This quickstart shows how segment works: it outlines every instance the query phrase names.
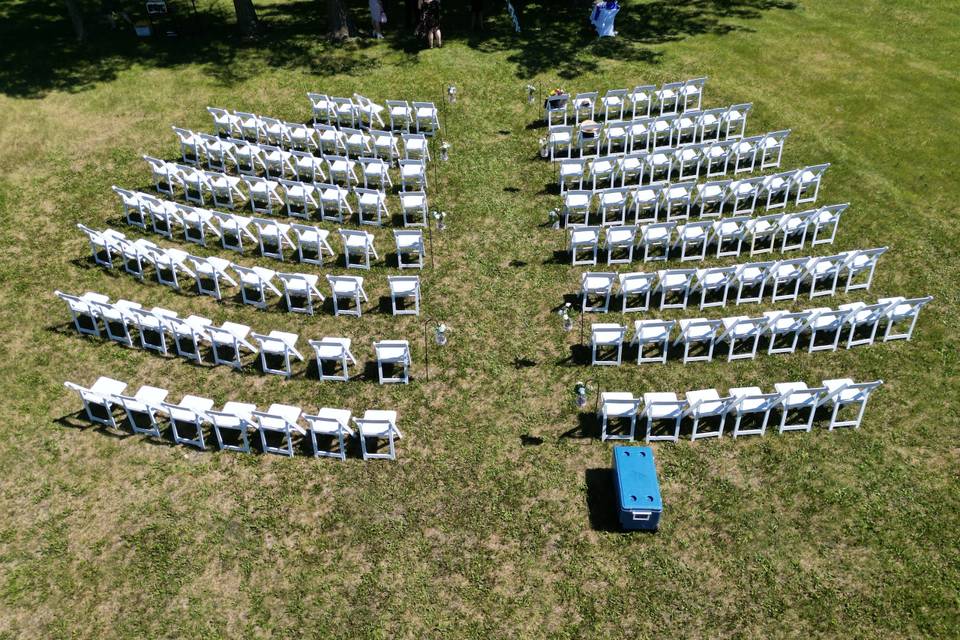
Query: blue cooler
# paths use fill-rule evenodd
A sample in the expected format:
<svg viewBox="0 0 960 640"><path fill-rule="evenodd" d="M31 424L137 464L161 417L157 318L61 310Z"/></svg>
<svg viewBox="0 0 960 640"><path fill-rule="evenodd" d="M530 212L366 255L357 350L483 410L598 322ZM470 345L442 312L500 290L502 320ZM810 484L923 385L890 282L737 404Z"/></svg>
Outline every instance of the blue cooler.
<svg viewBox="0 0 960 640"><path fill-rule="evenodd" d="M652 448L643 446L620 446L614 448L613 461L614 480L617 488L619 518L623 528L629 530L657 530L662 510L662 504Z"/></svg>

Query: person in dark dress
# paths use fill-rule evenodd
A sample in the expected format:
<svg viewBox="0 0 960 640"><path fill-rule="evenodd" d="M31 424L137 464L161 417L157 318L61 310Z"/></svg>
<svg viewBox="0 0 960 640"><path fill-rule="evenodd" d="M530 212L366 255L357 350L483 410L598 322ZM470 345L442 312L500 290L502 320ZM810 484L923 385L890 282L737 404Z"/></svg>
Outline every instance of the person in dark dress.
<svg viewBox="0 0 960 640"><path fill-rule="evenodd" d="M431 49L435 46L442 47L442 42L440 28L440 0L421 0L420 11L420 21L416 32L419 37L426 37Z"/></svg>

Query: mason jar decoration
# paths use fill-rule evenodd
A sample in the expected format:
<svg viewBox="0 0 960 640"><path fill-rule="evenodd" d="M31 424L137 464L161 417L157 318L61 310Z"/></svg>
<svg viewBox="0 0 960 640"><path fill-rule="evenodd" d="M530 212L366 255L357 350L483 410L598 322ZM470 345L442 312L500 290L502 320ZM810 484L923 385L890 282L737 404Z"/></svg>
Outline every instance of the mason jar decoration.
<svg viewBox="0 0 960 640"><path fill-rule="evenodd" d="M443 161L449 161L449 152L451 145L445 141L440 144L440 159Z"/></svg>
<svg viewBox="0 0 960 640"><path fill-rule="evenodd" d="M568 302L558 311L558 315L560 315L562 321L562 325L565 332L570 332L574 326L574 322L570 315L572 305Z"/></svg>
<svg viewBox="0 0 960 640"><path fill-rule="evenodd" d="M436 325L435 334L435 341L438 346L443 346L447 344L447 331L448 331L447 327L444 323L440 323Z"/></svg>
<svg viewBox="0 0 960 640"><path fill-rule="evenodd" d="M557 230L560 228L560 214L558 209L554 208L548 212L548 219L551 224L552 229Z"/></svg>
<svg viewBox="0 0 960 640"><path fill-rule="evenodd" d="M434 219L437 221L437 228L439 232L443 232L446 228L445 220L447 216L447 212L438 211L434 211L433 214Z"/></svg>
<svg viewBox="0 0 960 640"><path fill-rule="evenodd" d="M536 88L532 84L526 85L527 99L527 104L533 104L535 100Z"/></svg>
<svg viewBox="0 0 960 640"><path fill-rule="evenodd" d="M450 103L456 103L457 97L457 88L453 85L449 85L447 89L447 98Z"/></svg>
<svg viewBox="0 0 960 640"><path fill-rule="evenodd" d="M574 385L575 404L578 409L582 409L586 405L587 399L587 388L585 382L579 381Z"/></svg>
<svg viewBox="0 0 960 640"><path fill-rule="evenodd" d="M542 158L549 158L549 150L547 138L541 137L539 140L539 144L540 154Z"/></svg>

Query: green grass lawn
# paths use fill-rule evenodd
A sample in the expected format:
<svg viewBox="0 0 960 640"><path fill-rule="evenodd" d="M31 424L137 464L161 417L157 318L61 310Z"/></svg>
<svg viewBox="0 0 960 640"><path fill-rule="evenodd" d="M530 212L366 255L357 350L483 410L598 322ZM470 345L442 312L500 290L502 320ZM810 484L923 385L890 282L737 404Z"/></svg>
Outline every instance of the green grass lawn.
<svg viewBox="0 0 960 640"><path fill-rule="evenodd" d="M0 255L0 355L7 364L0 388L0 638L389 637L957 637L960 605L958 454L958 186L955 153L960 83L956 8L939 1L624 2L617 40L597 43L585 28L585 10L527 8L520 36L494 2L487 34L470 36L462 9L449 17L444 49L421 51L405 36L332 47L322 42L323 3L256 3L270 31L257 42L239 44L217 19L233 7L200 3L202 36L146 43L98 29L89 48L74 46L59 2L17 0L0 8L0 228L5 245ZM819 202L852 202L834 244L795 256L888 245L869 293L831 297L824 305L896 295L936 297L922 313L914 339L831 353L758 356L755 361L589 368L570 360L579 332L564 333L553 310L576 290L581 270L556 257L566 237L543 224L556 203L554 168L536 159L539 110L523 100L526 83L578 92L708 75L705 107L752 101L749 133L792 128L782 166L831 162ZM430 381L424 379L421 323L374 310L392 272L381 264L367 276L371 312L358 319L267 312L184 293L93 266L77 223L125 230L111 185L148 189L143 153L173 159L179 151L169 125L209 129L208 104L305 121L310 116L305 91L438 100L448 82L458 86L459 100L442 114L452 155L431 184L432 203L449 212L449 230L434 239L435 268L423 270L425 312L451 326L450 345L430 352ZM609 474L611 451L573 406L571 388L578 378L604 390L677 391L847 377L884 380L860 430L660 444L655 449L665 509L660 533L624 535L615 529ZM172 399L188 393L257 403L397 409L403 434L396 463L206 452L82 426L77 398L62 381L91 383L100 375L170 388ZM381 386L368 379L342 384L201 366L75 335L53 290L100 293L263 329L352 337L361 366L371 360L374 338L409 339L415 362L410 386ZM376 232L381 251L392 243L387 227ZM751 315L774 307L769 302L742 308ZM277 266L248 255L237 261ZM213 246L205 254L236 257Z"/></svg>

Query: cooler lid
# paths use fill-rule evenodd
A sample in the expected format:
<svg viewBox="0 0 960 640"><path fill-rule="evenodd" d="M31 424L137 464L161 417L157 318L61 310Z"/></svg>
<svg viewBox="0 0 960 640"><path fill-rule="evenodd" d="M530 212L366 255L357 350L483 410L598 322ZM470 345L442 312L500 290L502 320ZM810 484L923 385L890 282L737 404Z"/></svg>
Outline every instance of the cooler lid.
<svg viewBox="0 0 960 640"><path fill-rule="evenodd" d="M654 460L653 450L649 447L633 446L614 447L614 470L619 496L620 508L627 510L642 510L646 509L662 511L662 503Z"/></svg>

